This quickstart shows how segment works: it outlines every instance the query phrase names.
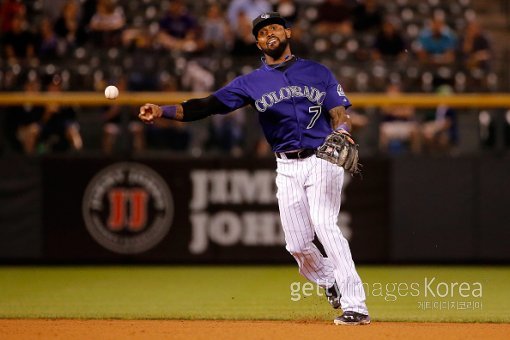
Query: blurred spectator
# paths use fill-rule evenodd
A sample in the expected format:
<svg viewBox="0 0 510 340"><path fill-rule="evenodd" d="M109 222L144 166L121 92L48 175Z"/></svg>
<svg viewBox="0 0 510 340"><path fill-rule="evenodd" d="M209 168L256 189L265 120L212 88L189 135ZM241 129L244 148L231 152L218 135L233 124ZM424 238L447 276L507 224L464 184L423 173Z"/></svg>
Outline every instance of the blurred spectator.
<svg viewBox="0 0 510 340"><path fill-rule="evenodd" d="M466 27L463 35L459 44L462 59L467 69L481 69L487 72L490 68L491 50L490 42L486 34L482 31L479 23L475 21L470 21Z"/></svg>
<svg viewBox="0 0 510 340"><path fill-rule="evenodd" d="M191 138L191 133L188 125L184 122L160 119L153 124L146 127L146 135L148 147L155 150L164 150L184 153L187 152L190 146Z"/></svg>
<svg viewBox="0 0 510 340"><path fill-rule="evenodd" d="M402 105L396 106L383 106L381 109L382 121L379 127L379 148L383 153L398 154L409 144L410 148L413 153L418 153L420 150L420 143L418 125L416 120L414 107ZM386 93L388 97L401 95L401 89L400 84L390 83L387 87Z"/></svg>
<svg viewBox="0 0 510 340"><path fill-rule="evenodd" d="M124 34L124 42L127 46L127 50L134 66L130 71L128 75L128 89L131 91L157 91L159 84L158 76L159 72L157 61L154 55L154 51L152 48L152 43L153 39L149 33L143 30L139 30L128 39Z"/></svg>
<svg viewBox="0 0 510 340"><path fill-rule="evenodd" d="M190 14L182 0L171 1L167 12L160 21L159 24L160 29L166 34L175 39L183 39L192 31L197 29L196 19Z"/></svg>
<svg viewBox="0 0 510 340"><path fill-rule="evenodd" d="M36 47L37 55L41 61L45 62L52 61L59 56L59 46L57 37L53 29L53 25L49 18L44 17L41 22L40 25L39 33L36 38Z"/></svg>
<svg viewBox="0 0 510 340"><path fill-rule="evenodd" d="M43 3L42 4L42 11L44 16L49 18L51 22L55 22L61 14L63 8L67 3L71 1L75 3L76 8L79 10L81 0L38 0Z"/></svg>
<svg viewBox="0 0 510 340"><path fill-rule="evenodd" d="M199 27L195 18L187 9L182 0L175 0L170 2L170 5L167 12L159 23L158 42L164 47L170 50L179 50L187 52L195 52L203 49L203 42L199 34Z"/></svg>
<svg viewBox="0 0 510 340"><path fill-rule="evenodd" d="M437 107L435 111L430 113L425 117L425 121L421 127L421 131L424 151L431 153L440 153L449 152L453 146L458 142L457 120L456 111L444 104L442 104ZM441 96L450 95L453 93L452 87L448 85L442 85L437 88L436 92Z"/></svg>
<svg viewBox="0 0 510 340"><path fill-rule="evenodd" d="M203 92L210 91L214 84L214 75L209 71L200 65L198 61L192 60L186 64L182 78L182 84L186 90L194 92Z"/></svg>
<svg viewBox="0 0 510 340"><path fill-rule="evenodd" d="M5 68L4 73L0 72L2 76L1 81L2 79L1 86L1 90L6 91L8 91L17 90L17 86L19 81L18 77L19 73L17 69L19 68L19 65L15 64L13 65Z"/></svg>
<svg viewBox="0 0 510 340"><path fill-rule="evenodd" d="M255 144L254 153L256 157L261 158L274 157L274 153L272 152L271 147L267 141L264 136L260 136L257 140Z"/></svg>
<svg viewBox="0 0 510 340"><path fill-rule="evenodd" d="M192 140L192 126L183 122L164 119L159 119L153 124L149 125L145 125L145 134L147 147L154 150L164 150L179 153L186 153L190 148ZM174 92L178 90L177 85L177 80L171 76L162 77L160 87L163 92Z"/></svg>
<svg viewBox="0 0 510 340"><path fill-rule="evenodd" d="M67 0L63 6L60 14L56 20L54 25L54 29L57 36L65 42L65 46L71 48L82 45L86 39L86 35L85 28L80 23L79 13L78 9L79 9L78 5L75 0Z"/></svg>
<svg viewBox="0 0 510 340"><path fill-rule="evenodd" d="M421 62L425 64L452 64L455 60L455 52L457 45L457 39L454 32L445 24L443 15L435 15L427 27L422 30L419 36L417 53Z"/></svg>
<svg viewBox="0 0 510 340"><path fill-rule="evenodd" d="M510 110L507 110L505 113L504 135L505 145L506 149L509 150L510 150Z"/></svg>
<svg viewBox="0 0 510 340"><path fill-rule="evenodd" d="M299 9L300 9L299 5L296 1L292 0L277 0L275 3L273 0L273 11L280 13L290 25L299 20Z"/></svg>
<svg viewBox="0 0 510 340"><path fill-rule="evenodd" d="M25 5L23 1L17 0L2 0L0 6L0 34L7 32L12 31L12 22L17 16L25 17L26 13L26 9Z"/></svg>
<svg viewBox="0 0 510 340"><path fill-rule="evenodd" d="M202 148L209 151L224 154L230 154L234 156L239 156L243 154L244 140L245 132L244 134L245 108L237 110L235 113L228 115L214 115L207 120L208 128L207 138ZM182 79L182 84L185 90L196 92L208 92L213 88L215 81L214 75L203 67L196 61L191 61L187 63ZM174 135L177 132L173 131Z"/></svg>
<svg viewBox="0 0 510 340"><path fill-rule="evenodd" d="M392 20L386 20L382 25L381 29L377 35L374 43L374 47L372 51L372 57L374 60L387 59L397 59L401 61L407 59L407 44L401 31L399 30L396 22Z"/></svg>
<svg viewBox="0 0 510 340"><path fill-rule="evenodd" d="M98 0L95 13L90 20L89 29L90 27L92 41L97 45L103 47L111 47L120 45L121 39L121 33L125 23L124 15L121 7L117 6L113 0Z"/></svg>
<svg viewBox="0 0 510 340"><path fill-rule="evenodd" d="M137 118L135 113L132 110L132 108L128 108L118 105L110 105L104 108L103 117L103 132L102 149L105 154L112 154L120 135L127 130L131 139L132 150L136 152L143 150L145 146L144 125ZM120 79L116 84L116 85L121 93L127 90L127 81L124 79Z"/></svg>
<svg viewBox="0 0 510 340"><path fill-rule="evenodd" d="M215 51L223 51L226 49L230 49L233 41L232 33L228 24L225 19L224 15L219 5L212 3L208 9L204 21L203 26L204 30L203 37L205 43L207 47L211 47Z"/></svg>
<svg viewBox="0 0 510 340"><path fill-rule="evenodd" d="M352 33L353 19L353 4L348 0L325 0L320 6L319 4L317 19L318 17L317 28L318 34L325 34L338 33L346 35L350 35Z"/></svg>
<svg viewBox="0 0 510 340"><path fill-rule="evenodd" d="M227 15L229 23L231 27L234 32L238 31L239 29L243 29L243 23L239 21L240 15L243 12L247 21L251 23L257 16L265 12L270 12L272 8L270 3L266 0L234 0L231 1L227 10Z"/></svg>
<svg viewBox="0 0 510 340"><path fill-rule="evenodd" d="M89 27L92 18L96 12L97 8L97 2L100 0L79 0L81 1L80 12L80 27Z"/></svg>
<svg viewBox="0 0 510 340"><path fill-rule="evenodd" d="M295 55L303 58L307 58L311 54L313 54L313 50L307 42L309 36L305 28L304 28L299 25L292 26L292 37L291 42L292 50Z"/></svg>
<svg viewBox="0 0 510 340"><path fill-rule="evenodd" d="M6 32L3 37L3 52L5 57L11 64L20 62L35 57L34 38L32 34L28 31L24 16L16 15L11 22L11 30Z"/></svg>
<svg viewBox="0 0 510 340"><path fill-rule="evenodd" d="M45 106L40 120L41 130L39 141L39 152L57 151L58 152L72 150L81 150L83 146L82 139L79 130L79 125L76 119L76 113L72 107L62 106L56 103L50 103ZM50 77L47 87L47 91L54 94L61 92L62 80L58 74Z"/></svg>
<svg viewBox="0 0 510 340"><path fill-rule="evenodd" d="M366 115L362 112L358 112L354 110L352 108L348 110L348 113L351 118L351 119L352 134L355 135L359 130L363 128L368 124L369 120Z"/></svg>
<svg viewBox="0 0 510 340"><path fill-rule="evenodd" d="M244 123L245 109L243 108L231 114L227 115L213 115L209 120L208 138L204 146L204 149L212 152L217 152L221 154L227 154L238 157L243 155L244 142L245 138Z"/></svg>
<svg viewBox="0 0 510 340"><path fill-rule="evenodd" d="M14 149L30 155L35 153L40 129L38 122L42 115L44 108L41 106L35 106L31 104L24 104L24 105L8 108L6 120L6 135ZM40 82L35 73L36 72L29 72L28 78L24 86L24 91L26 95L40 92Z"/></svg>
<svg viewBox="0 0 510 340"><path fill-rule="evenodd" d="M246 14L246 13L242 11L238 13L237 26L235 33L234 46L231 52L232 55L239 56L252 56L260 53L255 43L255 38L252 33L252 22Z"/></svg>
<svg viewBox="0 0 510 340"><path fill-rule="evenodd" d="M481 110L478 115L479 123L479 131L481 147L484 149L493 149L496 145L496 123L494 118L490 112L486 110Z"/></svg>
<svg viewBox="0 0 510 340"><path fill-rule="evenodd" d="M358 3L355 7L353 11L353 16L354 20L353 24L354 30L358 32L373 31L377 30L380 28L383 21L384 10L377 0L363 0L362 2Z"/></svg>

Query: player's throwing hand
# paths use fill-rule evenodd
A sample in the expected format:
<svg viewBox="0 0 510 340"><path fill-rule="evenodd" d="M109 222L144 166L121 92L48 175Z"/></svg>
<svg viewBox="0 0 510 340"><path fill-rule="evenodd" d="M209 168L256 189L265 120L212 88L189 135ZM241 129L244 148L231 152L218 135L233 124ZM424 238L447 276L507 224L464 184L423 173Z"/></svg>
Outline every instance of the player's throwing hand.
<svg viewBox="0 0 510 340"><path fill-rule="evenodd" d="M160 106L153 104L147 103L140 107L140 111L138 116L140 120L141 120L145 123L150 124L154 123L154 120L162 116L162 110Z"/></svg>

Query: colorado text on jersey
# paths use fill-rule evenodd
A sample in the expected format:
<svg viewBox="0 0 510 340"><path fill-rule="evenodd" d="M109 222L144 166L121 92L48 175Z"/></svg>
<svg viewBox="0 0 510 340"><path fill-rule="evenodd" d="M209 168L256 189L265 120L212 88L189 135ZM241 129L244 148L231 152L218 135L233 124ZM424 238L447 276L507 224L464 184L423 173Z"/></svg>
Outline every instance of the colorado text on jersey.
<svg viewBox="0 0 510 340"><path fill-rule="evenodd" d="M277 91L273 91L268 93L263 94L261 98L255 101L255 107L259 112L263 112L267 110L267 108L271 107L275 104L293 97L306 97L309 101L318 105L322 105L326 95L326 92L321 92L317 89L311 86L288 86L280 88L277 96Z"/></svg>

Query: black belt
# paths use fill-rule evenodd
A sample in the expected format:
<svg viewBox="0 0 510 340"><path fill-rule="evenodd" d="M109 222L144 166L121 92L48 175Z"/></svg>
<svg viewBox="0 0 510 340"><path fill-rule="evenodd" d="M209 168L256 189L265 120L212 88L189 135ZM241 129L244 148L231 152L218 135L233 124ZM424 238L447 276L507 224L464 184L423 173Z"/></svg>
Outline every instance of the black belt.
<svg viewBox="0 0 510 340"><path fill-rule="evenodd" d="M291 152L283 153L275 153L276 157L282 159L304 159L309 157L315 154L316 149L303 149L303 150Z"/></svg>

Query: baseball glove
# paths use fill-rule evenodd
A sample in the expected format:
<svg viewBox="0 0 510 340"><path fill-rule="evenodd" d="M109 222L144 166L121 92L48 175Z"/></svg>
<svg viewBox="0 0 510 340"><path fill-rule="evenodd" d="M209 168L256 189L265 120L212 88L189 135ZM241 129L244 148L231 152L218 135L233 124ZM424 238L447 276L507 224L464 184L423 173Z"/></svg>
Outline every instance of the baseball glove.
<svg viewBox="0 0 510 340"><path fill-rule="evenodd" d="M354 143L351 136L345 131L335 131L328 135L323 144L317 149L317 157L324 159L334 164L344 168L347 171L352 174L359 174L361 171L361 164L359 164L359 158L358 145Z"/></svg>

